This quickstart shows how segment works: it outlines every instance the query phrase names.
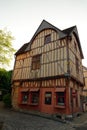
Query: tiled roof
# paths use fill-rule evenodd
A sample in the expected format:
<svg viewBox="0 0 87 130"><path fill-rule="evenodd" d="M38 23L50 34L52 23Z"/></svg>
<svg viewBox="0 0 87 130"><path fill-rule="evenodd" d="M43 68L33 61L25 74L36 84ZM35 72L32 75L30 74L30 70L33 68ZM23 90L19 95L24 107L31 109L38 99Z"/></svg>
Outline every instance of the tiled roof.
<svg viewBox="0 0 87 130"><path fill-rule="evenodd" d="M38 34L39 33L45 29L52 29L56 31L59 35L59 39L66 38L64 37L71 36L72 33L74 33L78 42L79 50L80 48L82 59L83 57L83 55L81 46L78 33L76 26L73 26L69 28L62 30L59 29L53 25L48 22L44 20L43 20L40 25L31 39L29 43L24 44L15 54L16 55L23 53L30 50L31 49L31 45L33 41Z"/></svg>
<svg viewBox="0 0 87 130"><path fill-rule="evenodd" d="M44 20L43 20L38 28L30 41L30 44L31 44L34 39L38 34L39 33L45 29L52 29L56 31L57 33L58 31L59 37L60 39L66 37L66 34L64 33L59 29L53 25L48 22ZM29 44L29 47L26 49L27 51L30 50L30 46Z"/></svg>
<svg viewBox="0 0 87 130"><path fill-rule="evenodd" d="M76 27L77 26L75 26L62 30L62 32L68 35L70 35L72 32Z"/></svg>
<svg viewBox="0 0 87 130"><path fill-rule="evenodd" d="M16 55L24 53L29 43L25 43L15 54Z"/></svg>
<svg viewBox="0 0 87 130"><path fill-rule="evenodd" d="M60 38L62 38L66 36L66 34L65 34L59 29L53 25L48 22L44 20L43 20L39 27L38 28L35 34L33 35L35 36L40 32L45 29L49 29L47 28L52 29L53 29L57 31L59 35Z"/></svg>

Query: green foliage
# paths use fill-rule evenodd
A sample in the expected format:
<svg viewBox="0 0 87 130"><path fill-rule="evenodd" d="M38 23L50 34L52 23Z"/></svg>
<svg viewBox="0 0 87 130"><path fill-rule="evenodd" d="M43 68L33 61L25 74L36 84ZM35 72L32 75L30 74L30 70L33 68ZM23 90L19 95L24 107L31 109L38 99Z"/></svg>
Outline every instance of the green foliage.
<svg viewBox="0 0 87 130"><path fill-rule="evenodd" d="M11 93L11 83L12 71L7 71L4 69L0 69L0 90L2 93L2 95L0 95L0 99L1 101L3 96L9 94L7 93ZM8 100L7 100L8 102L10 101Z"/></svg>
<svg viewBox="0 0 87 130"><path fill-rule="evenodd" d="M11 94L9 93L3 96L3 101L5 105L5 107L11 107Z"/></svg>
<svg viewBox="0 0 87 130"><path fill-rule="evenodd" d="M12 58L12 56L15 51L13 47L12 46L12 40L15 39L11 36L11 32L8 32L5 28L4 30L0 30L0 66L3 66L1 67L8 65L9 65L10 62Z"/></svg>
<svg viewBox="0 0 87 130"><path fill-rule="evenodd" d="M3 94L5 94L9 92L11 92L11 83L12 71L7 71L4 69L0 69L0 89L2 90Z"/></svg>

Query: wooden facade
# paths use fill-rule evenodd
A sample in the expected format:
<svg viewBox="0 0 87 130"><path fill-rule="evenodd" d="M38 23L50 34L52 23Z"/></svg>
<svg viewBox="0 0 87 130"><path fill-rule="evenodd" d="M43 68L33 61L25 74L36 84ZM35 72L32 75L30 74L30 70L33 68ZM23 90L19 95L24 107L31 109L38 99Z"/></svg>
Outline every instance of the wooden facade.
<svg viewBox="0 0 87 130"><path fill-rule="evenodd" d="M44 19L41 24L35 33L30 42L25 44L17 51L15 61L13 74L12 83L12 103L14 108L17 109L24 108L24 109L40 111L41 112L52 114L61 113L59 114L71 115L74 113L82 111L82 91L84 84L82 63L83 55L81 47L77 30L76 26L66 29L62 31L55 27L46 21Z"/></svg>

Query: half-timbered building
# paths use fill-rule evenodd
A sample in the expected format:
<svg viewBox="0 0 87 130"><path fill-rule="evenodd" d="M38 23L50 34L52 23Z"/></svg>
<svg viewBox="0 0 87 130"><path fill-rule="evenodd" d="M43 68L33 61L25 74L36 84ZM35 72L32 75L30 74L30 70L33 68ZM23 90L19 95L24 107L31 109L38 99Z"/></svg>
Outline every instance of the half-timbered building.
<svg viewBox="0 0 87 130"><path fill-rule="evenodd" d="M83 93L84 103L84 111L87 111L87 67L83 66L83 71L84 77L85 85L83 89Z"/></svg>
<svg viewBox="0 0 87 130"><path fill-rule="evenodd" d="M61 30L44 20L42 22L33 36L30 41L30 42L25 44L16 52L15 57L15 61L13 74L12 81L12 102L13 108L18 109L24 109L30 111L38 111L43 113L54 114L72 115L76 113L80 112L83 110L82 103L82 92L84 84L82 64L83 54L81 46L77 29L76 25L65 30Z"/></svg>

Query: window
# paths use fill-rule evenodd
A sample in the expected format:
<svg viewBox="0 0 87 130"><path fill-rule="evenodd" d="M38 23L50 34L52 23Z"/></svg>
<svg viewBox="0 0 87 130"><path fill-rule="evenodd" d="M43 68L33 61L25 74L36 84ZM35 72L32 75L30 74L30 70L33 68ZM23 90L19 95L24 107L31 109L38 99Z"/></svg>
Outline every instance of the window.
<svg viewBox="0 0 87 130"><path fill-rule="evenodd" d="M57 99L56 104L62 106L66 105L65 104L65 92L57 92L56 95L57 98L55 99Z"/></svg>
<svg viewBox="0 0 87 130"><path fill-rule="evenodd" d="M31 95L31 102L32 104L36 104L39 103L39 92L32 92Z"/></svg>
<svg viewBox="0 0 87 130"><path fill-rule="evenodd" d="M40 65L40 61L41 55L35 55L37 56L33 56L32 59L32 70L34 70L39 69L41 64Z"/></svg>
<svg viewBox="0 0 87 130"><path fill-rule="evenodd" d="M50 105L51 103L52 97L52 93L50 92L46 92L45 95L45 104L46 104Z"/></svg>
<svg viewBox="0 0 87 130"><path fill-rule="evenodd" d="M44 43L46 44L50 42L51 42L51 34L47 35L45 37Z"/></svg>
<svg viewBox="0 0 87 130"><path fill-rule="evenodd" d="M22 92L22 103L27 103L28 101L29 93L27 92Z"/></svg>

